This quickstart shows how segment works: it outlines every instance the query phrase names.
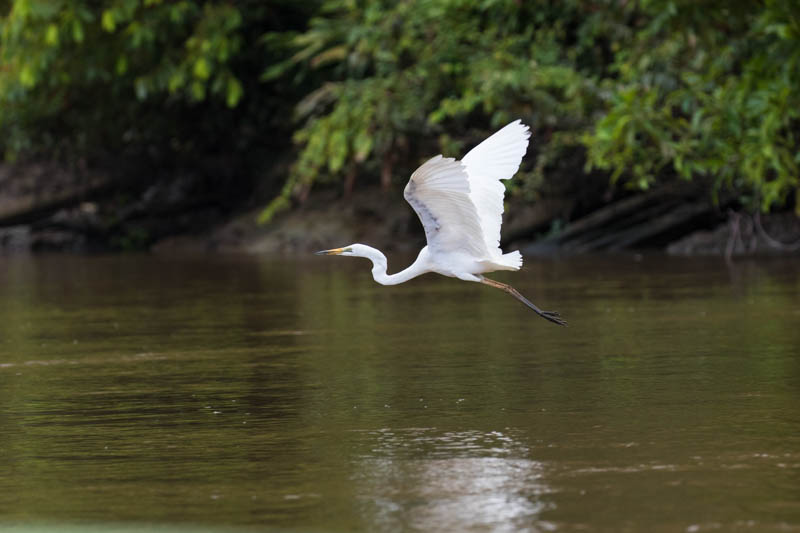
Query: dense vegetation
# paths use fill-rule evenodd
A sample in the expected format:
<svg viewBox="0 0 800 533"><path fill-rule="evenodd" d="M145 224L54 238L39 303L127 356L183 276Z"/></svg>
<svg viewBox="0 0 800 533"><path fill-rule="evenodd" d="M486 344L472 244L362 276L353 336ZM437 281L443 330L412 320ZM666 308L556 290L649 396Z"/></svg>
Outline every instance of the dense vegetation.
<svg viewBox="0 0 800 533"><path fill-rule="evenodd" d="M279 199L267 213L308 192L311 182L344 180L346 189L405 180L407 170L423 156L440 150L453 155L491 130L518 116L533 127L537 158L523 170L519 193L534 198L562 159L577 162L576 169L605 171L616 184L641 189L676 180L696 180L711 194L735 194L743 206L764 209L797 205L800 120L800 4L794 1L594 0L533 1L501 0L320 0L315 2L224 0L0 0L0 142L6 159L43 156L66 160L111 160L125 156L191 169L216 153L240 170L233 179L271 179L269 187ZM265 172L277 154L287 154L292 165L286 174Z"/></svg>

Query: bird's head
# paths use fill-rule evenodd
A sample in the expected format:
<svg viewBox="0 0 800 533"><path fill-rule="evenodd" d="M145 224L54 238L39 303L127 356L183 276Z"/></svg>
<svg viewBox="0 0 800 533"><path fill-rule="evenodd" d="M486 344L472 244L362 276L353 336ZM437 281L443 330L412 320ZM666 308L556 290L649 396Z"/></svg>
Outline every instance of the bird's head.
<svg viewBox="0 0 800 533"><path fill-rule="evenodd" d="M377 263L386 264L386 258L379 250L363 244L356 243L345 247L326 250L316 252L316 255L335 255L359 257L367 258L372 260Z"/></svg>
<svg viewBox="0 0 800 533"><path fill-rule="evenodd" d="M314 253L317 255L335 255L350 256L354 256L359 255L356 253L358 244L354 244L345 247L319 251Z"/></svg>

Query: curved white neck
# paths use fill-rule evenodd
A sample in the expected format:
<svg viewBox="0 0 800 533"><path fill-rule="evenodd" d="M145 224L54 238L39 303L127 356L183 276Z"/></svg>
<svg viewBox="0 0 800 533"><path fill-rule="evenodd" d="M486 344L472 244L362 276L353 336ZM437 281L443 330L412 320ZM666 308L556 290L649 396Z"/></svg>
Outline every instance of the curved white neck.
<svg viewBox="0 0 800 533"><path fill-rule="evenodd" d="M413 264L398 273L387 275L387 260L384 254L378 250L370 247L364 247L368 249L362 256L371 260L373 264L372 273L374 280L383 285L394 285L402 283L422 274L430 271L423 257L422 251Z"/></svg>

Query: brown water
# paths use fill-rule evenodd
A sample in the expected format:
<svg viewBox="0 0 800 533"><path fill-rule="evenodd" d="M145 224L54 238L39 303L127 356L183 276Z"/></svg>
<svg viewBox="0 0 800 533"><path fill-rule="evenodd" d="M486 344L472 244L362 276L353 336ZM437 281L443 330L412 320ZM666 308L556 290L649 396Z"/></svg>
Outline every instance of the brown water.
<svg viewBox="0 0 800 533"><path fill-rule="evenodd" d="M332 532L358 531L491 532L587 531L800 531L800 263L797 259L742 262L617 257L528 262L524 271L495 277L513 284L542 308L559 310L571 323L567 329L546 322L501 291L430 275L397 287L378 287L363 260L325 257L302 259L211 257L168 259L144 256L0 258L0 530L132 531L155 526L157 530Z"/></svg>

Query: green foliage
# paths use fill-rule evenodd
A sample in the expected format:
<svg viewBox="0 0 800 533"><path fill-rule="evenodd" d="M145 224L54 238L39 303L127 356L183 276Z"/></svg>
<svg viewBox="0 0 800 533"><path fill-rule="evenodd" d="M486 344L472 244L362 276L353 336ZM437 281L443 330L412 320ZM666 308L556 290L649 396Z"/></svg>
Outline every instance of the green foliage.
<svg viewBox="0 0 800 533"><path fill-rule="evenodd" d="M603 81L608 96L608 111L584 137L589 150L589 165L611 170L613 179L622 178L643 189L673 176L707 179L716 191L724 187L736 190L751 207L766 209L781 204L798 187L800 95L800 5L792 1L740 2L642 1L637 15L647 21L617 55L612 67L614 75Z"/></svg>
<svg viewBox="0 0 800 533"><path fill-rule="evenodd" d="M242 15L237 7L225 2L199 4L187 1L170 2L158 0L110 0L102 3L102 9L87 0L14 0L2 22L2 69L0 73L0 120L6 136L5 147L11 154L32 146L32 142L45 140L35 138L30 126L39 118L54 116L77 100L88 98L96 105L108 104L105 119L114 120L112 105L130 105L131 95L140 103L156 95L167 95L194 102L210 97L221 98L229 107L236 107L243 95L242 83L232 69L232 60L240 51L242 39L238 32L242 23Z"/></svg>
<svg viewBox="0 0 800 533"><path fill-rule="evenodd" d="M540 158L526 181L536 187L548 165L581 152L574 149L584 145L588 151L588 167L611 171L611 178L641 189L676 178L706 180L715 194L725 186L766 209L781 204L796 187L800 154L796 140L800 81L800 6L787 0L771 0L764 3L678 0L529 2L452 0L361 3L353 0L328 0L305 32L292 37L289 59L266 70L265 78L291 77L313 88L295 109L299 127L294 139L301 149L286 194L318 179L337 179L361 169L374 176L398 151L411 158L441 150L454 156L476 136L469 131L477 125L484 133L517 116L532 125Z"/></svg>
<svg viewBox="0 0 800 533"><path fill-rule="evenodd" d="M232 153L252 146L257 140L253 130L274 128L273 111L287 103L273 92L260 93L259 75L272 56L269 48L259 41L264 32L278 27L290 29L305 22L314 2L297 5L286 0L230 2L226 0L10 0L0 5L0 145L8 158L34 153L75 158L99 153L119 154L127 150L139 154L159 154L161 164L169 164L177 154L196 158L197 152L215 146Z"/></svg>
<svg viewBox="0 0 800 533"><path fill-rule="evenodd" d="M586 168L608 171L613 181L643 189L674 179L704 180L712 191L733 190L745 202L766 209L781 205L798 190L800 87L800 4L789 0L742 2L675 0L530 0L318 0L313 2L238 0L0 0L0 146L8 158L27 153L67 154L77 158L95 152L157 154L162 162L181 154L188 161L209 150L248 156L269 141L285 152L291 138L296 147L292 169L279 197L263 214L267 218L316 181L354 180L357 175L404 180L418 159L440 151L454 156L495 128L518 117L533 127L536 165L524 168L522 186L535 191L548 171L564 160L579 159L586 150Z"/></svg>
<svg viewBox="0 0 800 533"><path fill-rule="evenodd" d="M556 6L543 2L440 0L357 2L350 0L328 0L307 31L292 38L290 58L264 72L267 79L288 75L315 88L295 107L299 128L293 138L301 148L286 193L320 179L334 179L360 169L392 168L397 153L413 160L438 148L455 155L471 137L468 126L477 125L485 132L521 116L537 130L572 129L584 126L599 102L590 72L603 65L594 41L599 33L614 36L619 30L608 14L587 12L582 1L572 0Z"/></svg>

